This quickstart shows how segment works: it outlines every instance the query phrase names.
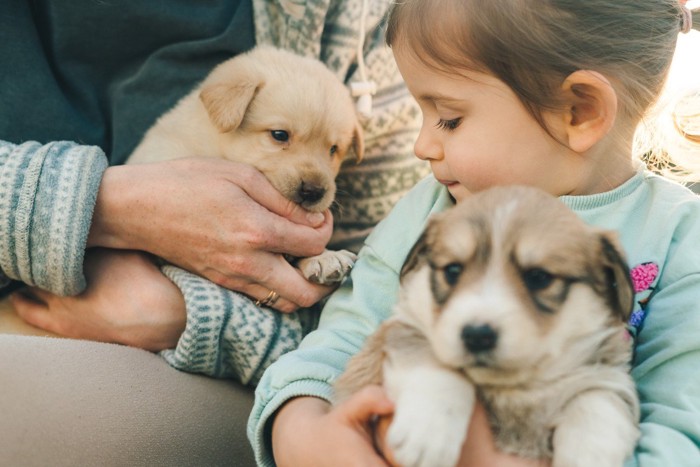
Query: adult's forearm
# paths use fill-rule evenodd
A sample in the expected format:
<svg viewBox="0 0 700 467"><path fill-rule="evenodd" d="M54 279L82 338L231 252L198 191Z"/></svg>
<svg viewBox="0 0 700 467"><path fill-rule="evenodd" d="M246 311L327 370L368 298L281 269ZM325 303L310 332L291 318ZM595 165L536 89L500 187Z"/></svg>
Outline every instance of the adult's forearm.
<svg viewBox="0 0 700 467"><path fill-rule="evenodd" d="M97 246L121 249L136 249L139 242L134 236L134 230L130 228L132 217L141 217L136 212L138 206L133 205L134 190L139 181L133 178L129 178L131 170L125 166L114 166L106 169L97 195L92 223L87 240L87 247L93 247Z"/></svg>

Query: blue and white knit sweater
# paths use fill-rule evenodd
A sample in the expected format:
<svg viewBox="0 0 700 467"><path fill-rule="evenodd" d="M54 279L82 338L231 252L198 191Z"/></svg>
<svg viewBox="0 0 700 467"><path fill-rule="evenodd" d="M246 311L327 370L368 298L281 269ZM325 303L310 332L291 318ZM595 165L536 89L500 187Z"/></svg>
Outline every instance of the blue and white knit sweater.
<svg viewBox="0 0 700 467"><path fill-rule="evenodd" d="M78 294L85 286L82 261L97 192L107 161L100 149L93 146L82 146L68 142L56 142L44 145L33 142L16 145L0 141L0 274L62 295Z"/></svg>
<svg viewBox="0 0 700 467"><path fill-rule="evenodd" d="M389 49L385 46L379 25L391 2L387 0L369 2L369 10L363 15L362 0L253 0L256 44L266 43L290 49L298 53L320 58L347 83L358 80L357 62L358 30L361 20L365 20L364 56L368 77L377 84L372 117L365 124L366 150L364 163L344 167L338 180L338 203L343 209L337 216L331 247L357 250L374 225L386 215L395 202L427 172L427 168L413 157L412 146L419 122L419 112L402 83ZM0 141L0 283L5 276L64 295L78 294L85 286L82 263L96 195L107 160L102 149L68 142L22 143ZM289 315L255 307L251 300L173 266L167 266L162 270L183 292L187 306L187 327L176 348L162 352L163 357L176 368L218 377L233 377L245 383L255 383L269 364L282 354L295 348L306 333L315 326L317 317L309 310Z"/></svg>

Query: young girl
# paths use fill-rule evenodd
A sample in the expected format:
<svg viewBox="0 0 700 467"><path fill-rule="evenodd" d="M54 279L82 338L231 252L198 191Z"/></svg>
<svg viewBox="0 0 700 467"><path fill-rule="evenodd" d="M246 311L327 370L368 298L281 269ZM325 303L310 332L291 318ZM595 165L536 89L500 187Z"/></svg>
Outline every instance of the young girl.
<svg viewBox="0 0 700 467"><path fill-rule="evenodd" d="M299 349L284 356L265 372L248 428L260 464L267 465L385 465L373 447L372 416L391 413L391 405L379 388L369 388L338 407L330 406L333 382L370 333L391 313L398 289L398 271L431 214L445 209L474 193L495 185L526 184L539 187L558 197L589 223L618 231L632 270L636 303L631 323L636 353L632 372L641 395L641 435L636 452L626 465L700 466L700 378L697 368L700 363L700 255L700 199L682 186L646 171L631 155L635 129L661 92L679 32L688 32L693 17L679 0L527 0L494 2L471 0L403 0L396 4L388 19L387 39L409 89L420 105L424 122L414 149L417 156L430 162L433 174L414 188L369 237L352 274L352 282L339 289L326 305L318 330L306 337ZM476 411L462 455L475 465L530 465L537 460L508 457L493 450L483 412ZM693 127L678 114L678 127ZM689 145L698 136L687 133Z"/></svg>

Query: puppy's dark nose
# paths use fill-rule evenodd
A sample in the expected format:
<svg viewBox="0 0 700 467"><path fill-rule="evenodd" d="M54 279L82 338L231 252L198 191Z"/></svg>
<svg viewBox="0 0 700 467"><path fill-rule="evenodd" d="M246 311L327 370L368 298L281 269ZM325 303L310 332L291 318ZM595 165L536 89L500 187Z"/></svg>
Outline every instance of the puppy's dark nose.
<svg viewBox="0 0 700 467"><path fill-rule="evenodd" d="M498 333L491 326L487 325L473 326L469 325L462 328L461 336L465 346L470 352L475 353L485 352L493 349L496 345L498 338Z"/></svg>
<svg viewBox="0 0 700 467"><path fill-rule="evenodd" d="M302 181L301 185L299 188L298 193L303 203L314 203L320 200L326 193L326 189L320 186L315 184Z"/></svg>

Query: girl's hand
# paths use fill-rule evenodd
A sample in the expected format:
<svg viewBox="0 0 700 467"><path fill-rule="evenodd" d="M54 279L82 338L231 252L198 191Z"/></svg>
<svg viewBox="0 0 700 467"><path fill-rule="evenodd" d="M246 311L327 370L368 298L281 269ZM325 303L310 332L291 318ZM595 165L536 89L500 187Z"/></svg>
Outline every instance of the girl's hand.
<svg viewBox="0 0 700 467"><path fill-rule="evenodd" d="M285 259L283 255L310 256L322 253L332 233L332 218L330 213L309 213L277 192L263 175L248 165L214 158L191 158L158 163L110 167L105 172L98 196L87 246L95 246L146 251L229 289L241 292L259 300L263 299L273 290L282 297L273 306L286 312L314 304L333 289L309 283Z"/></svg>
<svg viewBox="0 0 700 467"><path fill-rule="evenodd" d="M290 400L279 411L274 421L272 435L273 450L276 463L281 467L292 466L319 467L324 466L368 466L384 467L388 464L377 454L373 446L372 420L375 415L389 414L394 408L380 387L372 386L364 389L340 405L333 407L323 400L311 397L302 397Z"/></svg>
<svg viewBox="0 0 700 467"><path fill-rule="evenodd" d="M85 258L85 269L88 285L83 293L74 297L59 296L34 288L12 294L10 300L19 316L33 326L67 337L123 344L156 351L175 347L185 327L186 318L185 303L180 291L159 269L148 255L131 251L100 249L90 249Z"/></svg>
<svg viewBox="0 0 700 467"><path fill-rule="evenodd" d="M527 459L504 453L497 450L484 408L479 403L475 408L469 427L466 439L462 449L460 460L457 467L550 467L550 461ZM377 442L379 449L384 455L391 466L397 466L392 457L391 451L386 443L386 434L391 421L391 415L380 418L377 427Z"/></svg>

